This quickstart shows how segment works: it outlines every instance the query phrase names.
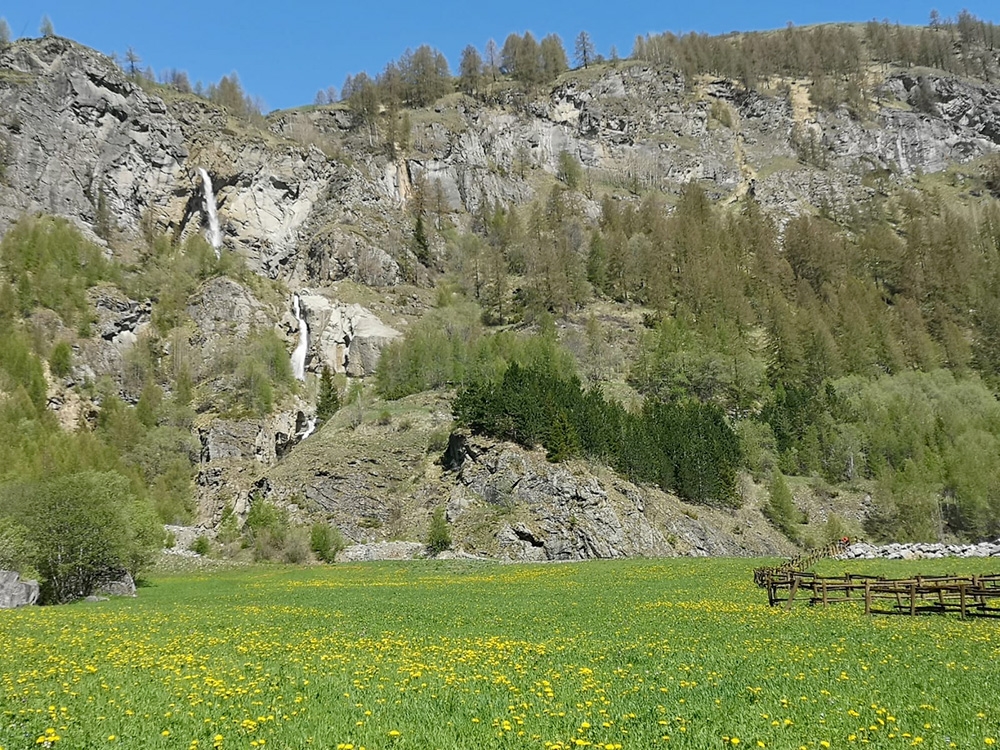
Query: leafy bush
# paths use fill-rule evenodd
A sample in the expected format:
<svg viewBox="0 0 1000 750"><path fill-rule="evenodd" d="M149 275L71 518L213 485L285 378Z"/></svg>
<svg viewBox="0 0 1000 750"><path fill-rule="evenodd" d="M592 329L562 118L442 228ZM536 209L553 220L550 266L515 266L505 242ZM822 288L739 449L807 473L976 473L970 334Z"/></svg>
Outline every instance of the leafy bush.
<svg viewBox="0 0 1000 750"><path fill-rule="evenodd" d="M450 548L452 542L449 528L445 515L445 510L443 506L437 506L433 512L427 538L426 545L428 552L432 555L436 555Z"/></svg>
<svg viewBox="0 0 1000 750"><path fill-rule="evenodd" d="M286 562L292 564L300 564L308 561L310 556L310 532L303 527L298 526L290 529L287 534L282 547L282 559Z"/></svg>
<svg viewBox="0 0 1000 750"><path fill-rule="evenodd" d="M203 535L199 535L192 543L190 547L191 551L199 555L204 556L208 555L211 549L211 543L207 536Z"/></svg>
<svg viewBox="0 0 1000 750"><path fill-rule="evenodd" d="M42 578L43 599L48 602L61 603L89 595L99 583L127 572L135 577L149 562L153 553L162 542L162 527L157 524L148 505L135 494L128 479L119 473L87 471L50 480L0 486L0 509L24 521L28 540L33 547L32 564Z"/></svg>
<svg viewBox="0 0 1000 750"><path fill-rule="evenodd" d="M310 547L320 561L328 563L334 562L338 552L345 548L346 543L340 531L327 523L317 522L312 525L310 537Z"/></svg>
<svg viewBox="0 0 1000 750"><path fill-rule="evenodd" d="M310 534L303 528L291 526L288 511L264 498L254 497L243 528L244 546L252 548L256 560L283 560L287 562L298 563L303 562L308 558L310 546Z"/></svg>
<svg viewBox="0 0 1000 750"><path fill-rule="evenodd" d="M34 546L29 538L29 530L22 525L11 519L0 516L0 570L12 570L24 575L30 570L35 553Z"/></svg>

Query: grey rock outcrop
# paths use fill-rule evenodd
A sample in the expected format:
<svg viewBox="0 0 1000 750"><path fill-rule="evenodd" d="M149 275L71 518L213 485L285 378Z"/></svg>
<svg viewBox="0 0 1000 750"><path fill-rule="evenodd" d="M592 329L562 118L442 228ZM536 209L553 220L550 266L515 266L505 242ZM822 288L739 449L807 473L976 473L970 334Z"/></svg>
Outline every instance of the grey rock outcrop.
<svg viewBox="0 0 1000 750"><path fill-rule="evenodd" d="M197 168L205 168L212 178L223 235L223 251L241 254L251 269L267 277L324 284L347 277L371 286L391 286L401 279L401 261L415 262L409 247L412 219L404 210L422 184L435 212L464 225L483 205L517 205L533 198L540 183L532 173L557 174L561 153L568 152L586 168L588 179L633 192L651 187L674 193L690 179L700 179L713 197L736 198L750 190L768 207L790 215L821 202L837 206L872 194L862 179L868 172L885 170L893 180L975 159L1000 147L1000 87L937 74L918 77L908 72L889 75L862 121L845 108L822 112L812 105L807 84L793 80L788 94L772 95L746 90L729 80L692 80L664 67L629 61L592 75L568 76L547 92L530 96L510 90L491 103L453 96L414 122L406 149L375 150L349 110L337 107L277 113L268 119L269 133L236 121L211 102L174 92L161 98L146 92L103 55L65 39L18 40L0 53L0 142L7 167L0 185L0 229L24 212L43 211L65 216L87 229L97 227L99 205L105 205L115 232L137 239L144 225L180 238L205 228L204 195ZM923 112L914 109L920 88L933 90L934 108Z"/></svg>
<svg viewBox="0 0 1000 750"><path fill-rule="evenodd" d="M464 516L474 517L484 505L509 518L497 526L492 554L499 558L520 561L575 560L598 558L686 556L742 556L777 553L777 549L768 541L769 534L762 529L742 531L744 520L732 518L723 511L702 509L700 514L684 508L676 499L656 490L641 488L614 477L594 475L589 467L548 463L542 455L507 444L466 436L450 440L448 462L452 467L459 465L447 506L448 520L462 529ZM741 528L739 538L722 529L727 522Z"/></svg>
<svg viewBox="0 0 1000 750"><path fill-rule="evenodd" d="M975 544L909 543L892 543L884 545L874 545L864 542L854 543L835 559L841 560L864 559L937 559L952 557L961 558L973 558L1000 557L1000 539L993 542L983 542Z"/></svg>
<svg viewBox="0 0 1000 750"><path fill-rule="evenodd" d="M201 459L203 464L217 463L229 459L247 459L263 465L269 465L275 462L296 438L303 433L306 416L302 410L287 410L274 413L263 418L235 420L216 418L199 430L201 446Z"/></svg>
<svg viewBox="0 0 1000 750"><path fill-rule="evenodd" d="M388 343L401 336L400 332L386 325L369 310L357 304L345 305L315 294L301 294L300 303L306 312L309 323L313 350L319 353L320 369L324 364L336 373L345 373L353 377L366 377L375 373L381 351Z"/></svg>
<svg viewBox="0 0 1000 750"><path fill-rule="evenodd" d="M39 585L37 581L31 580L22 580L17 572L12 571L0 570L0 609L9 609L36 604L39 596Z"/></svg>
<svg viewBox="0 0 1000 750"><path fill-rule="evenodd" d="M227 277L217 277L207 281L188 303L187 312L197 327L198 333L193 343L198 346L209 356L218 352L224 341L245 340L253 328L263 328L272 324L273 316L248 288Z"/></svg>
<svg viewBox="0 0 1000 750"><path fill-rule="evenodd" d="M105 594L109 596L122 597L137 597L137 587L130 573L124 572L121 576L105 581L98 585L95 589L99 594Z"/></svg>
<svg viewBox="0 0 1000 750"><path fill-rule="evenodd" d="M0 187L0 226L26 212L40 211L71 217L94 227L101 193L117 226L136 234L144 211L166 208L175 185L185 172L182 165L188 154L180 127L168 113L162 99L148 95L101 54L63 38L49 37L11 44L0 55L0 66L7 74L0 89L1 135L5 143L6 159L5 184Z"/></svg>

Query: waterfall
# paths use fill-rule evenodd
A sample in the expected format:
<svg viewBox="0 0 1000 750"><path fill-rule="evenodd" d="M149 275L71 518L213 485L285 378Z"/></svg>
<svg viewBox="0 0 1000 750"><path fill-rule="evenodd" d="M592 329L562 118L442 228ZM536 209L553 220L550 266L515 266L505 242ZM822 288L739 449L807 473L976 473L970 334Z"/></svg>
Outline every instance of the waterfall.
<svg viewBox="0 0 1000 750"><path fill-rule="evenodd" d="M222 237L219 223L215 196L210 176L204 168L199 167L198 171L202 179L205 203L206 208L208 215L209 229L206 238L209 242L215 251L216 258L220 259L220 250L222 243Z"/></svg>
<svg viewBox="0 0 1000 750"><path fill-rule="evenodd" d="M301 309L299 296L297 294L293 296L293 311L299 327L299 335L297 345L291 357L291 361L294 377L301 381L305 381L305 364L308 346L308 326L304 315Z"/></svg>
<svg viewBox="0 0 1000 750"><path fill-rule="evenodd" d="M300 441L304 440L310 436L315 431L317 420L315 416L307 420L305 429L301 436Z"/></svg>

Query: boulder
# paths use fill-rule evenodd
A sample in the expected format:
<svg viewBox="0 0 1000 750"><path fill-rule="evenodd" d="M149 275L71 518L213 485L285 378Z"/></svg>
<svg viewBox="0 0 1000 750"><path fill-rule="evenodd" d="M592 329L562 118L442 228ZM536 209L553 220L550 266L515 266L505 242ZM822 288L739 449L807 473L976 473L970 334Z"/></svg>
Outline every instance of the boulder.
<svg viewBox="0 0 1000 750"><path fill-rule="evenodd" d="M0 570L0 609L9 609L36 604L39 596L39 583L34 580L22 580L17 572L12 571Z"/></svg>
<svg viewBox="0 0 1000 750"><path fill-rule="evenodd" d="M137 596L137 591L135 583L131 575L127 571L120 577L106 581L99 585L96 589L100 594L105 594L109 596L126 597L133 597Z"/></svg>

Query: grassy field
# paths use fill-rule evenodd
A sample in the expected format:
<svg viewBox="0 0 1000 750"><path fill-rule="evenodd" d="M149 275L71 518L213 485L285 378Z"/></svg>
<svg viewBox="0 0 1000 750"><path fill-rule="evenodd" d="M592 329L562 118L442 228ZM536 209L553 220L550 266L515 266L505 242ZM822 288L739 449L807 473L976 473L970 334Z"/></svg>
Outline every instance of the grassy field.
<svg viewBox="0 0 1000 750"><path fill-rule="evenodd" d="M425 562L308 568L269 567L155 579L136 599L0 612L0 748L255 748L571 748L725 747L838 748L864 743L877 747L985 747L1000 739L1000 623L943 616L868 618L853 608L772 610L751 582L752 561L682 559L536 566ZM914 572L988 572L989 561L853 565L851 571ZM827 572L844 570L844 564L827 562Z"/></svg>

